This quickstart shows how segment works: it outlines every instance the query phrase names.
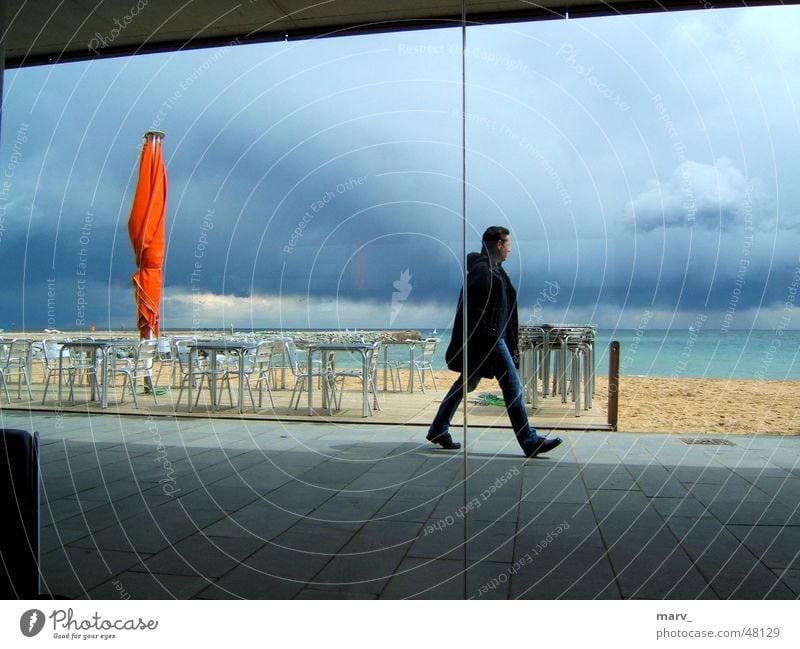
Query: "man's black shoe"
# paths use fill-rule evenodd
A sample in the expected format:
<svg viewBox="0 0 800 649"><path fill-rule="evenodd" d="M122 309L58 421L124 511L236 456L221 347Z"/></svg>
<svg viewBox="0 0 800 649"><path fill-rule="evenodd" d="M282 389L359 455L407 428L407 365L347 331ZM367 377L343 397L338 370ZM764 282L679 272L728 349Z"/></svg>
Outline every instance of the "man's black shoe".
<svg viewBox="0 0 800 649"><path fill-rule="evenodd" d="M432 436L430 432L425 438L432 443L440 445L443 449L452 450L456 450L461 448L461 443L453 441L451 435L448 433L444 433Z"/></svg>
<svg viewBox="0 0 800 649"><path fill-rule="evenodd" d="M531 458L543 453L546 453L554 449L562 443L561 439L557 437L550 439L552 438L540 438L529 447L523 449L525 456Z"/></svg>

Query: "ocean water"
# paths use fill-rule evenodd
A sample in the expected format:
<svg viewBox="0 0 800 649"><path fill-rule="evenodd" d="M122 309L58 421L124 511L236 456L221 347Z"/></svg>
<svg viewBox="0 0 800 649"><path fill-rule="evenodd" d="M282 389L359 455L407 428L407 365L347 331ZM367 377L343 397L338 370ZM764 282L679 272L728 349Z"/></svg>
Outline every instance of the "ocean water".
<svg viewBox="0 0 800 649"><path fill-rule="evenodd" d="M608 370L608 344L617 339L621 345L620 371L622 375L636 376L748 379L773 380L800 380L800 331L788 330L693 330L643 330L597 331L598 372Z"/></svg>
<svg viewBox="0 0 800 649"><path fill-rule="evenodd" d="M674 330L644 329L636 330L611 330L599 329L596 333L596 370L599 375L608 375L608 349L612 339L621 343L620 374L630 376L778 380L800 380L800 330ZM435 337L440 339L433 362L434 369L446 369L444 355L451 336L450 329L419 329L423 337ZM390 347L390 359L408 361L408 351L404 346ZM343 358L336 361L344 366L356 366L359 360Z"/></svg>
<svg viewBox="0 0 800 649"><path fill-rule="evenodd" d="M790 330L729 330L725 332L718 330L601 330L596 331L597 371L601 376L608 373L608 349L612 339L621 343L620 373L624 376L790 380L800 380L800 331ZM450 338L450 331L422 330L423 336L435 335L441 339L434 367L445 368L444 353Z"/></svg>

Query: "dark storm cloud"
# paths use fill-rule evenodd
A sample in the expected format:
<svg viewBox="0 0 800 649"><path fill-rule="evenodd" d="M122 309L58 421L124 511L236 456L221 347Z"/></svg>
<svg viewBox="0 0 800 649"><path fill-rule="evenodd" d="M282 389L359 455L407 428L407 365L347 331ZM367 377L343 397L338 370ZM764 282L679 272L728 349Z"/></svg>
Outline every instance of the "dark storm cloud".
<svg viewBox="0 0 800 649"><path fill-rule="evenodd" d="M162 129L170 185L165 307L178 318L192 318L192 295L201 294L207 319L275 317L337 323L346 315L387 325L396 283L406 277L410 290L401 315L443 323L451 317L462 275L461 103L459 33L442 31L179 53L7 72L1 164L14 172L0 202L0 249L5 263L3 322L48 323L48 281L57 278L59 328L76 320L80 290L92 323L133 321L130 277L134 269L126 225L137 171L141 134L150 127ZM467 133L467 252L479 249L481 231L490 224L507 224L516 239L507 267L519 289L525 318L614 317L620 311L656 307L666 313L757 309L783 302L797 259L800 189L793 179L798 138L783 107L796 103L795 69L774 65L790 58L795 41L767 28L771 51L759 46L745 12L721 12L710 25L697 15L541 23L470 31Z"/></svg>

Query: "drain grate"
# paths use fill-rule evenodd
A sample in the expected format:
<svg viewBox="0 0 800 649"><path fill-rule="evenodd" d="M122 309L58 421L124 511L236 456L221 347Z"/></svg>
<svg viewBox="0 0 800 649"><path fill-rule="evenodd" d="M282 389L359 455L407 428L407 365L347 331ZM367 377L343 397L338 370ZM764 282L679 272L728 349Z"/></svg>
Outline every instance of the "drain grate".
<svg viewBox="0 0 800 649"><path fill-rule="evenodd" d="M681 438L682 442L689 445L725 446L735 446L735 444L726 439L718 438Z"/></svg>

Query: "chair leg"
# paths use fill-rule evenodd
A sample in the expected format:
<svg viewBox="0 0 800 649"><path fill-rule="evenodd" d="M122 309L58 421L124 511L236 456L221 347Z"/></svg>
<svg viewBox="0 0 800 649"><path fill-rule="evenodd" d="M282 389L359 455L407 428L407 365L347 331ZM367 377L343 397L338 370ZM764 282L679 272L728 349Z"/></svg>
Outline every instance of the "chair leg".
<svg viewBox="0 0 800 649"><path fill-rule="evenodd" d="M45 377L44 393L42 401L42 404L44 404L46 400L47 393L48 391L51 374L49 371L47 371Z"/></svg>
<svg viewBox="0 0 800 649"><path fill-rule="evenodd" d="M297 410L299 406L299 402L303 391L305 380L305 374L297 377L293 391L291 396L290 401L289 407L291 408L294 401L295 395L297 395L297 402L294 406L294 409Z"/></svg>
<svg viewBox="0 0 800 649"><path fill-rule="evenodd" d="M69 398L71 402L71 405L75 405L74 383L77 374L77 370L75 370L70 372L70 389Z"/></svg>
<svg viewBox="0 0 800 649"><path fill-rule="evenodd" d="M157 383L154 383L151 375L146 373L145 377L146 384L148 384L154 401L154 405L158 405L156 390Z"/></svg>
<svg viewBox="0 0 800 649"><path fill-rule="evenodd" d="M372 391L374 399L374 406L376 410L382 410L380 404L376 387L374 377L370 376L369 379L369 386Z"/></svg>
<svg viewBox="0 0 800 649"><path fill-rule="evenodd" d="M197 388L197 393L194 406L196 408L199 402L199 398L202 390L203 383L206 378L206 374L201 374ZM213 402L212 404L212 410L213 408Z"/></svg>
<svg viewBox="0 0 800 649"><path fill-rule="evenodd" d="M263 374L259 377L258 381L263 383L269 396L271 404L273 409L275 408L275 404L270 384L270 379L269 372ZM263 407L262 406L262 402L263 396L264 388L259 382L259 408Z"/></svg>
<svg viewBox="0 0 800 649"><path fill-rule="evenodd" d="M249 375L245 374L243 378L246 382L246 385L251 402L254 412L256 411L256 407L254 397L252 390L251 381L250 383ZM243 410L243 405L242 408Z"/></svg>
<svg viewBox="0 0 800 649"><path fill-rule="evenodd" d="M434 391L438 391L438 388L436 384L435 375L432 366L428 368L430 372L434 389Z"/></svg>
<svg viewBox="0 0 800 649"><path fill-rule="evenodd" d="M123 390L123 398L124 396L124 390L126 381L130 386L131 392L133 399L135 408L138 409L138 399L136 395L137 380L133 373L130 377L126 374L124 379Z"/></svg>
<svg viewBox="0 0 800 649"><path fill-rule="evenodd" d="M128 375L124 373L123 378L122 395L120 401L120 403L124 403L126 389L128 386ZM136 406L135 394L134 392L134 402ZM116 384L116 382L115 381L114 384L114 388Z"/></svg>
<svg viewBox="0 0 800 649"><path fill-rule="evenodd" d="M189 379L188 374L184 376L186 377L182 377L181 382L179 388L179 392L178 397L175 408L176 410L179 408L182 396L184 389L184 385L187 384Z"/></svg>
<svg viewBox="0 0 800 649"><path fill-rule="evenodd" d="M227 374L224 376L228 377L227 384L230 406L232 408L234 407L233 400L233 396L231 384L229 376ZM221 402L221 396L220 398L220 404Z"/></svg>
<svg viewBox="0 0 800 649"><path fill-rule="evenodd" d="M24 375L26 384L26 388L28 393L28 398L32 400L32 395L29 378L28 379L27 367L24 371Z"/></svg>
<svg viewBox="0 0 800 649"><path fill-rule="evenodd" d="M416 369L419 380L420 387L423 394L425 393L425 390L424 375L419 365L416 365L415 368Z"/></svg>
<svg viewBox="0 0 800 649"><path fill-rule="evenodd" d="M11 403L10 398L9 392L7 386L6 379L4 374L0 369L0 382L2 382L3 390L4 390L7 401L9 404Z"/></svg>

